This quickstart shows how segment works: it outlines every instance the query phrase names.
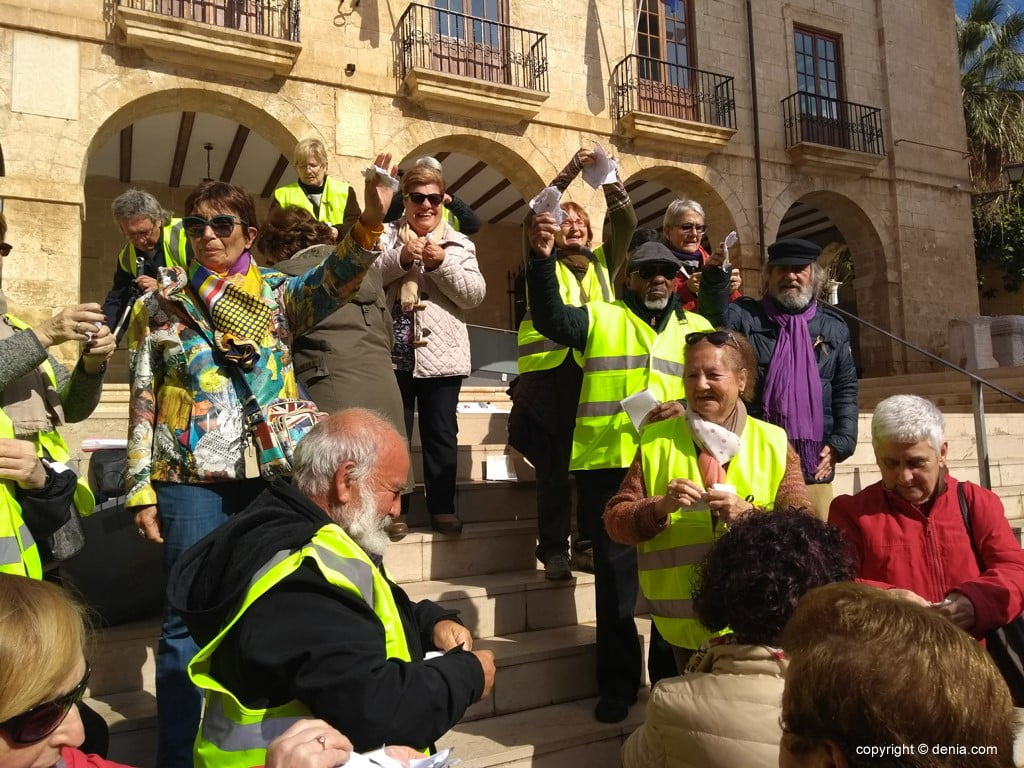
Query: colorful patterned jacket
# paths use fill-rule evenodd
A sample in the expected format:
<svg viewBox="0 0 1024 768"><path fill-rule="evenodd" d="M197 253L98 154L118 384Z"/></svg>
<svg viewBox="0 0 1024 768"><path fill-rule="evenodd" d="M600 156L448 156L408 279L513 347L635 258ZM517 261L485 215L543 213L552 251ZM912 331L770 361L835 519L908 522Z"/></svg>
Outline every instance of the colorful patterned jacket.
<svg viewBox="0 0 1024 768"><path fill-rule="evenodd" d="M129 358L131 389L126 486L127 507L157 504L153 481L198 484L244 479L246 431L243 421L242 400L232 380L231 370L215 362L209 340L214 336L204 310L188 287L188 272L178 267L161 269L161 287L135 304L129 332ZM363 250L349 235L322 264L300 276L290 276L261 267L263 298L274 312L270 331L261 344L260 358L253 370L245 374L249 386L262 405L299 396L293 370L290 343L355 295L364 274L380 252Z"/></svg>

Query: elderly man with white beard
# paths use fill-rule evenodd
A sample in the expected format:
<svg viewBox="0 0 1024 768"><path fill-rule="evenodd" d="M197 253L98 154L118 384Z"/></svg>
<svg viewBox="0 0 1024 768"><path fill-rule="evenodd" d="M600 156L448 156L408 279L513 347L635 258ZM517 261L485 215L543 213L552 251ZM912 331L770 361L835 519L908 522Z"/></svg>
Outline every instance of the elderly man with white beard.
<svg viewBox="0 0 1024 768"><path fill-rule="evenodd" d="M816 300L827 276L817 261L822 249L810 241L791 238L778 240L768 247L768 260L763 273L763 298L728 301L728 273L721 268L722 256L718 252L709 259L702 276L700 308L712 322L743 332L752 344L758 361L756 389L747 413L785 429L800 458L810 500L821 518L827 519L836 464L850 457L856 448L858 421L858 383L847 324L837 312Z"/></svg>
<svg viewBox="0 0 1024 768"><path fill-rule="evenodd" d="M400 493L407 482L409 456L403 439L383 416L360 408L339 411L313 428L298 444L293 484L278 479L246 509L183 555L170 573L169 602L180 611L201 648L188 669L192 679L205 693L204 716L196 746L195 765L220 768L263 765L267 744L299 717L317 716L345 734L359 752L386 744L407 744L425 750L455 724L472 703L491 693L495 670L491 651L472 651L473 638L454 612L426 600L414 604L383 568L387 524L400 513ZM426 661L423 656L432 650L442 653Z"/></svg>
<svg viewBox="0 0 1024 768"><path fill-rule="evenodd" d="M551 214L537 214L528 233L532 250L527 276L534 327L548 339L576 350L584 376L576 415L570 469L576 477L580 514L588 518L594 542L598 700L594 717L607 723L624 720L641 684L641 653L633 613L638 590L636 548L610 541L601 518L608 500L618 490L637 451L638 434L620 401L647 390L655 402L671 404L683 397L683 369L686 335L713 328L702 316L683 310L672 287L679 263L663 243L643 243L630 254L626 269L626 290L621 300L573 306L563 303L555 274L554 233L559 228Z"/></svg>

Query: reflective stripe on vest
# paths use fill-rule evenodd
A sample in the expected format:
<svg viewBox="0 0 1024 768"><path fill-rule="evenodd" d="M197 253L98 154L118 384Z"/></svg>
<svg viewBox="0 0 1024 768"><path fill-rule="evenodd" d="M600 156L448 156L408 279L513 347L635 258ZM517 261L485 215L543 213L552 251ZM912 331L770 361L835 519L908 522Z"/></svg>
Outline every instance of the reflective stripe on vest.
<svg viewBox="0 0 1024 768"><path fill-rule="evenodd" d="M187 251L188 245L182 219L173 217L162 229L161 240L164 256L164 266L170 267L179 266L183 268L187 267ZM118 259L121 269L134 277L138 276L135 244L129 242L120 251Z"/></svg>
<svg viewBox="0 0 1024 768"><path fill-rule="evenodd" d="M15 483L11 480L0 480L0 572L32 578L41 579L43 574L41 560L36 542L23 520L20 506L15 495ZM15 438L12 420L0 409L0 438Z"/></svg>
<svg viewBox="0 0 1024 768"><path fill-rule="evenodd" d="M684 312L682 319L673 313L662 332L658 333L620 301L610 303L599 302L588 304L588 338L582 361L583 379L577 412L570 469L578 470L628 467L635 456L638 437L620 401L647 388L660 403L683 398L683 369L686 334L712 328L709 322L697 313Z"/></svg>
<svg viewBox="0 0 1024 768"><path fill-rule="evenodd" d="M377 616L384 628L387 658L411 661L400 616L391 589L382 573L340 527L329 523L319 530L305 547L295 552L282 551L276 554L254 575L240 608L214 639L200 650L189 664L189 675L195 685L204 691L206 705L195 747L195 765L199 768L247 768L264 764L267 745L298 718L310 716L308 706L294 700L272 708L247 708L211 674L211 659L226 635L242 617L254 601L300 567L307 558L312 559L328 582L359 597Z"/></svg>
<svg viewBox="0 0 1024 768"><path fill-rule="evenodd" d="M678 510L670 515L668 527L654 538L639 544L637 548L639 582L658 630L669 643L679 647L697 649L711 634L694 616L692 601L692 582L698 566L714 542L725 532L726 525L713 525L710 510L705 509L693 511ZM727 467L725 483L735 486L737 495L743 498L753 497L755 506L771 509L779 486L785 474L788 443L785 431L749 416L745 423L739 451ZM685 417L656 423L645 428L640 439L640 448L644 485L650 497L663 495L669 481L676 478L688 478L703 485L698 463L698 456Z"/></svg>
<svg viewBox="0 0 1024 768"><path fill-rule="evenodd" d="M315 213L313 204L297 181L275 189L273 195L274 199L280 207L292 206L301 208L316 217L318 221L334 225L343 222L350 186L347 182L336 180L332 177L326 175L318 212Z"/></svg>
<svg viewBox="0 0 1024 768"><path fill-rule="evenodd" d="M556 262L555 271L561 299L565 305L582 306L581 291L588 303L598 301L611 302L614 296L602 246L593 251L595 258L582 279L578 279L573 271L561 261ZM568 351L567 347L546 338L535 329L529 308L518 329L518 371L522 373L556 368L563 362ZM577 352L577 363L582 358Z"/></svg>

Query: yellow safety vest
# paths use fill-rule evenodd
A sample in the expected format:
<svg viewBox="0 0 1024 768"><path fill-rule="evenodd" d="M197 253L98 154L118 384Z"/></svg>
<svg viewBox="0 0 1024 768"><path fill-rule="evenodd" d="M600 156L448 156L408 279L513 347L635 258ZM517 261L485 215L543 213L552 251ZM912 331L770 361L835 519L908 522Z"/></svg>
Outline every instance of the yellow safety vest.
<svg viewBox="0 0 1024 768"><path fill-rule="evenodd" d="M674 312L660 334L620 301L610 303L596 302L585 305L589 315L587 344L582 356L583 377L575 424L570 470L583 470L628 467L635 457L638 437L620 401L647 388L661 403L684 397L683 376L686 334L713 328L700 314L684 312L682 319Z"/></svg>
<svg viewBox="0 0 1024 768"><path fill-rule="evenodd" d="M275 188L273 195L274 199L280 207L292 206L301 208L316 216L317 220L331 225L343 222L350 186L345 182L326 175L318 213L314 214L314 206L301 187L298 182Z"/></svg>
<svg viewBox="0 0 1024 768"><path fill-rule="evenodd" d="M183 268L187 267L187 253L188 243L181 218L171 218L162 230L162 244L164 255L164 266L170 267L179 266ZM137 269L136 250L134 244L130 242L121 249L118 258L119 264L122 270L129 273L134 277L138 276Z"/></svg>
<svg viewBox="0 0 1024 768"><path fill-rule="evenodd" d="M245 706L211 674L211 658L227 634L241 618L252 603L301 566L306 557L312 559L329 583L355 594L371 608L384 627L387 658L412 661L400 615L390 587L384 576L357 544L336 524L328 524L321 528L306 546L295 552L280 552L257 572L237 613L211 642L201 649L189 664L188 671L193 683L205 693L204 714L195 745L195 768L250 768L264 765L267 745L298 719L311 716L309 707L295 700L270 708L250 708Z"/></svg>
<svg viewBox="0 0 1024 768"><path fill-rule="evenodd" d="M16 482L8 479L0 479L0 572L22 575L32 578L42 578L42 566L37 544L25 524L16 497ZM66 443L56 430L35 433L32 440L38 456L48 456L52 461L67 464L70 458L70 452ZM77 511L83 517L92 514L95 504L94 495L83 478L78 477L73 500ZM9 417L0 408L0 438L16 438L13 425ZM53 387L56 388L56 376L47 358L40 366ZM24 330L30 326L8 313L7 318L15 329Z"/></svg>
<svg viewBox="0 0 1024 768"><path fill-rule="evenodd" d="M567 305L579 306L596 301L610 302L614 300L614 294L603 248L599 247L593 251L595 258L582 279L578 279L573 271L560 260L556 261L555 272L562 302ZM568 352L568 347L552 341L538 332L533 324L529 307L518 329L518 371L522 373L552 369L562 364ZM577 353L577 363L580 357Z"/></svg>
<svg viewBox="0 0 1024 768"><path fill-rule="evenodd" d="M725 531L725 525L713 525L710 510L678 510L670 515L668 527L657 536L637 546L639 582L659 632L670 644L684 648L697 649L712 634L694 616L692 602L692 582L697 568L712 545ZM776 495L785 473L788 443L785 430L748 416L742 433L740 449L727 466L725 483L735 486L737 495L762 508L773 508ZM645 487L650 496L662 496L671 479L688 478L702 485L697 452L684 416L652 424L644 429L639 441Z"/></svg>

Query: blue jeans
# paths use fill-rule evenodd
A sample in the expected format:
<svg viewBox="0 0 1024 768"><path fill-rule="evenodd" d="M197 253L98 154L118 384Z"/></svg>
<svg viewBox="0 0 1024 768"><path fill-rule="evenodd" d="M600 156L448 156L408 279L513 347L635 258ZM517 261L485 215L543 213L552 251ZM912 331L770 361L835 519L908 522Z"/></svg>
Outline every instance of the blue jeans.
<svg viewBox="0 0 1024 768"><path fill-rule="evenodd" d="M166 606L156 660L156 677L158 720L158 748L156 762L157 768L193 768L193 747L201 716L202 694L188 679L187 666L199 649L191 637L180 615ZM226 521L229 517L245 508L266 485L264 481L257 479L204 485L153 483L157 495L161 529L164 540L163 562L165 573L169 572L179 556Z"/></svg>

